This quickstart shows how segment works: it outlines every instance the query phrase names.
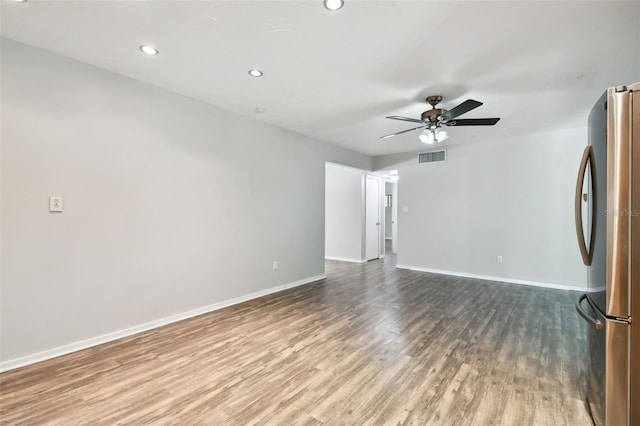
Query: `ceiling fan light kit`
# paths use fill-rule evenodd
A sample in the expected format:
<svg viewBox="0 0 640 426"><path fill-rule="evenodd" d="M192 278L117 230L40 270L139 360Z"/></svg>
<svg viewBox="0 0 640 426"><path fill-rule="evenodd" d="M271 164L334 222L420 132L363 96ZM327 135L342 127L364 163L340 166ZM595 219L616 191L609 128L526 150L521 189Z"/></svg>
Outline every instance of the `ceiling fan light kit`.
<svg viewBox="0 0 640 426"><path fill-rule="evenodd" d="M430 129L426 129L418 136L420 140L420 141L426 144L433 144L435 139L433 134L431 130Z"/></svg>
<svg viewBox="0 0 640 426"><path fill-rule="evenodd" d="M446 131L438 127L434 129L426 128L419 136L420 141L426 144L432 144L437 141L438 143L442 142L448 138L448 135Z"/></svg>
<svg viewBox="0 0 640 426"><path fill-rule="evenodd" d="M435 107L442 99L441 95L427 97L426 102L431 105L432 109L422 112L420 119L416 119L399 116L389 116L385 118L422 124L420 126L391 134L382 136L383 139L389 138L418 129L424 129L419 136L420 141L427 144L432 144L435 142L441 142L447 139L448 135L446 131L442 129L442 126L460 126L495 125L501 118L456 119L457 117L470 111L482 105L482 102L471 99L467 100L450 110Z"/></svg>

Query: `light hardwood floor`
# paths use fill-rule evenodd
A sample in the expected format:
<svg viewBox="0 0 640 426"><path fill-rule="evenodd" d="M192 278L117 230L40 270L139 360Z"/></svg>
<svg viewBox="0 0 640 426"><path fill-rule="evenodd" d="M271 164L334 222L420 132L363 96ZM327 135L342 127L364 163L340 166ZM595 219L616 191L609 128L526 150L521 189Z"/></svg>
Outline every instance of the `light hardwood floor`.
<svg viewBox="0 0 640 426"><path fill-rule="evenodd" d="M575 293L393 269L393 258L361 265L327 261L327 279L83 351L0 375L0 418L5 425L87 425L172 424L239 425L254 424L287 425L591 425L582 400L585 360L585 329L573 308Z"/></svg>

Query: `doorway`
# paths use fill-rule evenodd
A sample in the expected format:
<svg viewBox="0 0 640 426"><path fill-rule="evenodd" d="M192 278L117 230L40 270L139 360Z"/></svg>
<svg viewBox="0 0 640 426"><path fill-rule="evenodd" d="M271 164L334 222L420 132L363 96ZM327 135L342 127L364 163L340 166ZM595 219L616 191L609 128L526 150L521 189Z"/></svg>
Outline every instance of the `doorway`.
<svg viewBox="0 0 640 426"><path fill-rule="evenodd" d="M327 162L325 166L325 259L350 262L361 263L385 257L384 220L385 216L384 205L385 179L368 171L337 164Z"/></svg>

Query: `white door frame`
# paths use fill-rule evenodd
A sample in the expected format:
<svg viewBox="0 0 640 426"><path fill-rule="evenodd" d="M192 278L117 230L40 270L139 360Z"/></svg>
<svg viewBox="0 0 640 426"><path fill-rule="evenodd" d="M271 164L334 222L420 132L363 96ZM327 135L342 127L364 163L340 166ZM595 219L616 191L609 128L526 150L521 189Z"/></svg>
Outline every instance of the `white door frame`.
<svg viewBox="0 0 640 426"><path fill-rule="evenodd" d="M364 239L364 260L371 260L384 257L383 231L382 218L384 218L384 210L381 193L384 193L384 185L381 185L382 181L379 176L365 175L364 208L364 231L363 235Z"/></svg>

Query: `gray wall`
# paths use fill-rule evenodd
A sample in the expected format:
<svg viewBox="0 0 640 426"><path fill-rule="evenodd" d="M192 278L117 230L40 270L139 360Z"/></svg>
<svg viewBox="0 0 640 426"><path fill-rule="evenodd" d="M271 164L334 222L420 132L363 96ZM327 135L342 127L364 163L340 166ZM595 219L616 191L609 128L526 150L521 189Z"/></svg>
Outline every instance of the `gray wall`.
<svg viewBox="0 0 640 426"><path fill-rule="evenodd" d="M587 136L586 128L568 128L537 133L510 140L480 140L472 144L456 146L452 134L448 146L448 158L446 163L417 165L417 154L404 154L374 158L374 169L398 169L398 265L419 269L434 270L578 287L586 285L586 267L582 264L576 242L573 203L577 171ZM498 255L503 256L503 263L495 262ZM404 205L410 209L403 213Z"/></svg>
<svg viewBox="0 0 640 426"><path fill-rule="evenodd" d="M371 158L330 145L195 101L97 68L4 39L2 43L2 131L2 224L0 360L8 361L89 339L192 310L324 274L324 176L325 160L371 170ZM65 212L49 213L48 195L64 196ZM279 271L272 271L273 260L279 261Z"/></svg>
<svg viewBox="0 0 640 426"><path fill-rule="evenodd" d="M363 182L365 171L329 163L326 166L326 173L325 177L326 185L325 201L326 209L325 223L326 235L325 252L326 258L345 261L360 262L364 259L363 246L364 203Z"/></svg>

